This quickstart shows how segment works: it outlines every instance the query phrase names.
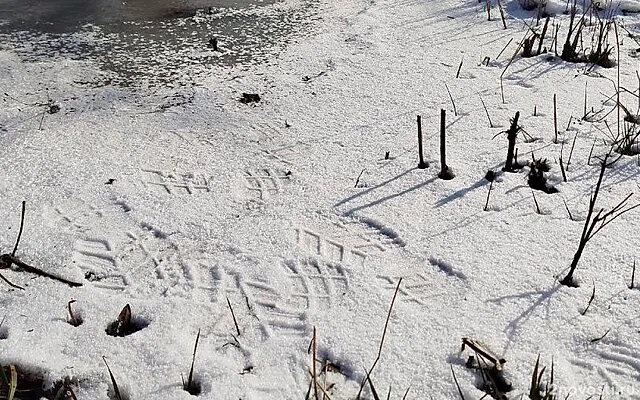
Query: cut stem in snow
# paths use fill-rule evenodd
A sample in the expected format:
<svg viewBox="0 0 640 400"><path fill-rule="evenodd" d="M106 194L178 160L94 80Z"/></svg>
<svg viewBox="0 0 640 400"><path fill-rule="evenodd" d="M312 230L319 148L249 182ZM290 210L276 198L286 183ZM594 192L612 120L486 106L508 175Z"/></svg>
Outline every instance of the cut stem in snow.
<svg viewBox="0 0 640 400"><path fill-rule="evenodd" d="M518 121L520 114L518 110L511 122L511 126L507 133L508 145L506 162L505 163L505 167L502 169L506 172L515 172L516 169L513 162L514 161L515 143L516 145L517 134L520 129L518 125Z"/></svg>
<svg viewBox="0 0 640 400"><path fill-rule="evenodd" d="M419 161L418 168L420 169L424 169L429 167L428 163L424 161L423 154L422 128L421 120L421 116L419 115L417 116L418 136L418 143Z"/></svg>
<svg viewBox="0 0 640 400"><path fill-rule="evenodd" d="M440 146L441 166L441 170L438 176L440 179L447 180L452 180L455 176L448 167L446 163L446 143L445 139L446 135L446 110L441 108L440 131Z"/></svg>
<svg viewBox="0 0 640 400"><path fill-rule="evenodd" d="M553 106L554 126L554 143L558 144L558 135L557 116L557 111L556 94L554 94L553 97Z"/></svg>
<svg viewBox="0 0 640 400"><path fill-rule="evenodd" d="M483 210L486 211L488 210L488 206L490 198L490 196L492 189L493 184L493 180L489 182L491 183L490 184L486 199L486 202Z"/></svg>

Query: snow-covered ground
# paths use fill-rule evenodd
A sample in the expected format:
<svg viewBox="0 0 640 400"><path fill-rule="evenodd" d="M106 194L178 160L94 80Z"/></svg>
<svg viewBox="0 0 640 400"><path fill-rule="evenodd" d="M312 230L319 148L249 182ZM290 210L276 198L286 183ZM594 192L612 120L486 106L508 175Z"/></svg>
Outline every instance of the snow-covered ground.
<svg viewBox="0 0 640 400"><path fill-rule="evenodd" d="M192 85L149 84L154 59L146 71L136 64L142 83L125 85L100 61L64 55L27 57L40 43L5 43L0 54L0 83L4 94L0 116L0 241L3 253L11 253L20 225L21 202L26 201L24 231L15 256L29 265L83 285L76 287L14 268L0 270L4 277L24 290L0 283L0 364L42 377L49 386L69 376L78 399L115 399L103 355L128 399L192 399L181 385L189 373L196 337L200 331L194 370L202 399L303 399L312 385L314 328L318 376L325 361L335 366L317 381L332 399L353 399L377 355L394 291L402 277L378 362L371 377L380 397L419 399L459 399L451 367L467 400L483 397L480 374L464 366L471 351L459 352L463 337L481 341L507 360L503 372L513 386L508 398L527 398L536 357L550 370L553 361L557 398L640 399L640 291L628 287L640 237L639 210L630 211L605 228L588 243L576 273L578 289L559 285L576 251L599 170L597 158L606 153L616 132L632 126L618 123L615 92L620 71L621 104L638 114L639 14L616 12L620 44L619 70L564 62L551 51L531 58L513 57L529 26L536 26L536 11L524 11L515 0L503 2L508 28L504 29L495 0L488 22L484 0L318 0L312 16L296 12L305 28L282 43L265 44L259 60L244 59L235 64L194 63L194 58L216 56L205 47L184 66L172 65L171 74L183 71ZM520 111L519 161L547 158L552 169L547 175L559 194L534 193L541 212L537 214L525 167L521 172L500 174L494 183L486 212L487 170L501 171L507 151L506 130L516 112ZM597 206L609 209L638 187L638 160L626 155L606 170ZM447 113L447 161L456 178L439 180L439 117L443 107ZM140 330L122 338L104 332L127 303ZM551 33L557 25L561 51L569 24L565 1L549 1ZM98 26L64 38L67 44L105 41ZM418 169L416 115L422 116L427 169ZM249 12L284 13L307 6L302 1L288 0ZM554 143L553 95L557 97L559 143ZM76 328L69 323L68 302L73 299L72 309L84 322ZM242 93L259 93L260 103L241 104ZM572 149L565 183L557 160L562 152L565 164ZM640 9L639 1L626 0L625 10ZM583 120L586 87L586 109L601 113ZM582 315L595 286L595 297L586 314ZM157 53L158 60L176 60L175 56ZM362 398L375 398L367 385ZM554 34L548 33L544 47L550 47ZM614 32L608 39L617 55Z"/></svg>

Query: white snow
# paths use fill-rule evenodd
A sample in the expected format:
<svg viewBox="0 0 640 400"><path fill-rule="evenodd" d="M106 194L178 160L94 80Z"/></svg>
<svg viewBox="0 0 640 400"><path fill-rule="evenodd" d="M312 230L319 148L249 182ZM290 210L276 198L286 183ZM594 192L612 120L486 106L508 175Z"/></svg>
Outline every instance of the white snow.
<svg viewBox="0 0 640 400"><path fill-rule="evenodd" d="M536 356L549 369L553 360L558 399L571 398L640 399L640 355L639 290L628 288L640 234L637 210L623 215L589 242L576 272L580 288L559 285L576 250L599 169L596 158L608 149L618 123L614 97L618 70L563 62L551 52L531 58L511 58L537 13L521 11L516 1L504 2L508 28L504 31L496 2L488 22L484 1L321 0L309 31L282 45L269 46L267 62L183 68L198 84L184 87L124 87L109 83L115 73L102 71L98 63L61 56L27 61L8 44L0 52L0 84L6 93L0 113L0 241L3 253L11 253L20 223L21 201L26 200L25 226L16 256L27 264L84 285L78 288L16 269L0 271L8 279L26 290L1 287L0 363L43 373L47 385L71 376L78 399L105 399L111 383L102 355L129 399L189 399L180 382L189 372L196 335L200 331L194 371L204 399L302 399L310 386L310 341L316 328L318 359L330 361L342 371L328 373L326 388L332 399L352 399L376 357L394 290L403 277L373 379L379 395L411 399L458 399L450 367L454 370L466 398L482 398L479 375L464 365L470 352L459 353L462 337L479 339L507 360L504 373L514 386L508 398L527 397ZM505 131L517 110L526 133L540 140L517 143L520 161L546 157L551 164L550 180L561 192L554 194L534 193L543 214L537 214L525 170L502 175L493 184L487 212L483 210L489 188L485 173L503 167L507 145ZM635 38L620 30L620 77L623 105L638 113L637 48L640 22L636 13L615 17ZM637 158L626 155L606 171L597 206L609 209L639 187ZM127 337L111 337L104 332L127 303L145 327ZM441 107L447 110L447 162L457 176L451 181L439 180L439 119ZM427 169L418 169L416 114L421 116ZM68 323L67 304L72 298L84 322L76 328ZM588 110L604 110L597 122L582 121L585 84ZM564 145L553 143L553 94L557 95L558 130ZM562 151L565 162L577 134L565 184L557 161ZM271 13L303 7L303 2L283 2L264 11ZM568 15L556 15L561 51ZM259 104L240 104L242 92L260 94ZM62 108L58 113L42 115L49 98ZM77 38L78 42L99 40L99 29ZM595 285L595 298L586 314L581 316ZM455 116L445 83L459 112ZM499 78L504 71L504 103ZM229 303L241 332L237 335ZM495 127L490 127L480 97ZM363 398L373 398L367 386Z"/></svg>

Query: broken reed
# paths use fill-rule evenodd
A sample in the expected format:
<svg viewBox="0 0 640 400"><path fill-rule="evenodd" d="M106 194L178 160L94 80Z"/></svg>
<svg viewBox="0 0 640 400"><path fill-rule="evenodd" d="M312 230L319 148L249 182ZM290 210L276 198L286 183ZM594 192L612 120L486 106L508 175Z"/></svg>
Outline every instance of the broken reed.
<svg viewBox="0 0 640 400"><path fill-rule="evenodd" d="M508 141L507 156L504 169L502 169L506 172L515 172L517 166L514 165L515 143L516 145L517 134L519 130L518 121L520 115L520 111L517 111L511 123L510 129L506 132Z"/></svg>
<svg viewBox="0 0 640 400"><path fill-rule="evenodd" d="M558 142L558 134L557 115L557 109L556 94L554 94L553 97L553 107L554 127L554 143L557 144Z"/></svg>
<svg viewBox="0 0 640 400"><path fill-rule="evenodd" d="M238 335L239 337L241 334L241 333L236 319L234 311L230 302L229 298L227 296L226 300L231 313L235 328Z"/></svg>
<svg viewBox="0 0 640 400"><path fill-rule="evenodd" d="M488 206L492 189L493 184L494 180L491 180L490 183L489 188L486 199L486 202L483 210L486 211L488 211Z"/></svg>
<svg viewBox="0 0 640 400"><path fill-rule="evenodd" d="M534 192L532 188L531 190L532 195L535 205L536 209L536 213L540 215L542 214L540 207Z"/></svg>
<svg viewBox="0 0 640 400"><path fill-rule="evenodd" d="M446 139L445 141L446 133L446 110L441 108L440 129L440 144L441 166L441 170L438 176L441 179L446 180L450 180L454 178L454 175L451 171L446 163Z"/></svg>
<svg viewBox="0 0 640 400"><path fill-rule="evenodd" d="M423 142L422 131L421 116L419 115L417 116L418 138L418 143L419 161L418 168L420 169L424 169L429 167L428 163L424 161L423 152Z"/></svg>
<svg viewBox="0 0 640 400"><path fill-rule="evenodd" d="M450 91L447 84L445 82L445 87L447 91L451 102L453 107L454 115L457 116L458 116L457 109L454 100Z"/></svg>
<svg viewBox="0 0 640 400"><path fill-rule="evenodd" d="M200 392L200 388L198 384L194 381L193 377L194 367L197 349L200 336L200 330L199 328L197 335L194 347L191 366L187 382L184 382L183 378L183 389L192 395L198 395Z"/></svg>
<svg viewBox="0 0 640 400"><path fill-rule="evenodd" d="M494 126L491 119L486 105L481 96L479 96L484 109L487 116L489 122L490 128L494 128Z"/></svg>
<svg viewBox="0 0 640 400"><path fill-rule="evenodd" d="M103 360L108 370L109 375L110 377L114 392L115 398L117 400L124 400L123 396L121 394L115 378L106 360L106 356L102 356Z"/></svg>

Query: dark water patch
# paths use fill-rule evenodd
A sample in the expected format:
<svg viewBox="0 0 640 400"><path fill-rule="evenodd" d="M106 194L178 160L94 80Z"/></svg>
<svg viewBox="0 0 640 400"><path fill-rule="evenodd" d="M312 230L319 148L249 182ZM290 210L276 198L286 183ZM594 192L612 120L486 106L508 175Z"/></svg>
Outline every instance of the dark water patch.
<svg viewBox="0 0 640 400"><path fill-rule="evenodd" d="M193 85L202 77L215 72L212 66L246 65L271 61L291 41L310 33L318 14L313 0L300 3L295 7L286 7L283 3L256 6L268 2L224 0L228 4L252 5L244 8L202 7L204 2L172 2L162 1L148 10L127 14L120 11L101 11L106 1L88 2L87 9L78 15L74 24L53 21L57 15L62 22L68 19L62 7L54 10L25 11L26 18L11 17L0 24L0 49L16 52L24 62L36 62L54 59L89 60L97 62L102 69L110 73L108 84L145 87L163 86L176 87ZM3 3L2 9L12 8L16 2ZM209 44L212 38L217 40L217 52ZM67 0L65 4L76 4L79 0ZM21 10L26 6L15 6ZM0 12L0 19L6 13Z"/></svg>
<svg viewBox="0 0 640 400"><path fill-rule="evenodd" d="M76 31L77 27L87 24L105 25L136 21L158 21L195 16L199 9L220 8L247 8L275 3L278 0L124 0L0 0L0 18L14 30L38 30L48 33L68 33Z"/></svg>

